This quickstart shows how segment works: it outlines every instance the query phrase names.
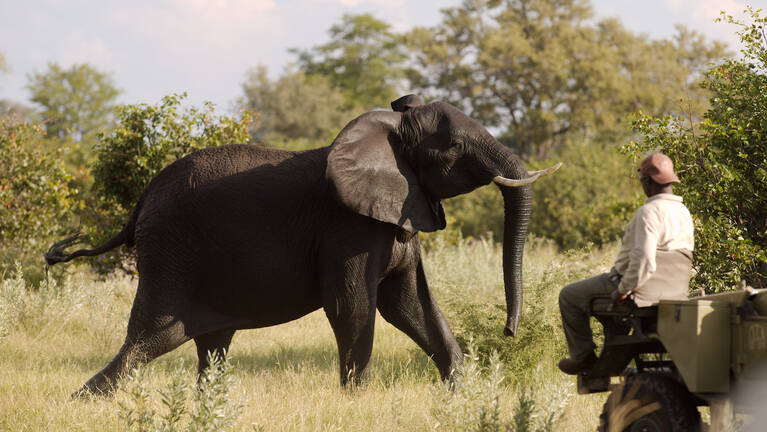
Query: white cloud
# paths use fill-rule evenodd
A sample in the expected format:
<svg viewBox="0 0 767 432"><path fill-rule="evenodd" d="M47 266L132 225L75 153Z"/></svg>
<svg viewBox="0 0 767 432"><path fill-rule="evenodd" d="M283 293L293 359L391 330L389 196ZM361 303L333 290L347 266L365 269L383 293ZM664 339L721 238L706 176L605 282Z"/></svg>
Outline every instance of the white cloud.
<svg viewBox="0 0 767 432"><path fill-rule="evenodd" d="M738 15L745 9L745 4L735 0L699 0L691 2L695 5L694 8L693 15L696 19L701 20L711 21L718 17L721 11L723 10L732 15Z"/></svg>
<svg viewBox="0 0 767 432"><path fill-rule="evenodd" d="M310 4L340 5L349 9L353 8L356 9L355 13L360 13L366 11L373 11L374 16L389 23L394 31L399 32L405 31L412 27L418 21L418 17L413 15L414 9L413 5L407 5L405 0L309 0ZM437 5L431 6L436 9ZM437 3L444 3L444 0Z"/></svg>
<svg viewBox="0 0 767 432"><path fill-rule="evenodd" d="M186 10L188 14L209 22L242 22L259 18L266 11L276 9L275 1L271 0L172 0L173 7L178 10Z"/></svg>
<svg viewBox="0 0 767 432"><path fill-rule="evenodd" d="M379 0L312 0L312 3L330 3L339 4L345 6L355 7L364 4L391 5L393 2L395 7L399 7L404 5L403 1Z"/></svg>
<svg viewBox="0 0 767 432"><path fill-rule="evenodd" d="M250 46L258 47L269 35L279 36L282 31L274 0L169 0L166 4L124 7L115 13L115 20L151 44L154 49L167 50L170 55L192 59L191 55L197 55L197 62L203 59L236 52L244 55L244 50Z"/></svg>
<svg viewBox="0 0 767 432"><path fill-rule="evenodd" d="M109 50L101 37L90 38L79 30L71 32L59 52L56 60L64 66L70 65L76 63L89 63L103 69L113 69L113 58L112 54Z"/></svg>
<svg viewBox="0 0 767 432"><path fill-rule="evenodd" d="M663 1L672 11L677 12L680 10L684 0L663 0Z"/></svg>

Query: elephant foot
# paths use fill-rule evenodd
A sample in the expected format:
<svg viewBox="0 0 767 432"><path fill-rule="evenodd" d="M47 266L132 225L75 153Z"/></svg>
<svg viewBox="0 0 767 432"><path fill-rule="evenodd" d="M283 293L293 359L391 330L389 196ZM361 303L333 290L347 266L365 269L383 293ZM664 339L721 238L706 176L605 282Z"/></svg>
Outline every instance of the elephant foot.
<svg viewBox="0 0 767 432"><path fill-rule="evenodd" d="M77 391L71 394L71 399L89 399L101 397L106 398L113 397L116 387L100 373L89 380Z"/></svg>

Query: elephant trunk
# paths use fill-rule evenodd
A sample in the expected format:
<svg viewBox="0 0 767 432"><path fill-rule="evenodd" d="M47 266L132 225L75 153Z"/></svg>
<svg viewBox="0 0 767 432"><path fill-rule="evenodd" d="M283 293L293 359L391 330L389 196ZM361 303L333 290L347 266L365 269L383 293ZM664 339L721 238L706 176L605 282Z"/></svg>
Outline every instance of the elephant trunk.
<svg viewBox="0 0 767 432"><path fill-rule="evenodd" d="M532 202L531 185L513 187L505 186L496 182L504 198L504 210L503 261L504 281L507 310L507 319L504 331L505 336L515 336L517 329L522 307L522 267L524 246L531 212ZM519 159L512 155L502 174L505 178L520 179L528 177L528 173Z"/></svg>

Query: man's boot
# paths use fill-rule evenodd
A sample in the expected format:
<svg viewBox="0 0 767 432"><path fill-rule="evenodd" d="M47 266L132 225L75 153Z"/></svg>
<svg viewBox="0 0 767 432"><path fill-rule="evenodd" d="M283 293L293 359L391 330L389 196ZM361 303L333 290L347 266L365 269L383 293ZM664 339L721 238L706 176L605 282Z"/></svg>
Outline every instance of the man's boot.
<svg viewBox="0 0 767 432"><path fill-rule="evenodd" d="M575 375L579 373L584 372L590 369L598 359L592 351L585 359L579 362L570 358L561 359L558 365L559 369L563 372L570 375Z"/></svg>

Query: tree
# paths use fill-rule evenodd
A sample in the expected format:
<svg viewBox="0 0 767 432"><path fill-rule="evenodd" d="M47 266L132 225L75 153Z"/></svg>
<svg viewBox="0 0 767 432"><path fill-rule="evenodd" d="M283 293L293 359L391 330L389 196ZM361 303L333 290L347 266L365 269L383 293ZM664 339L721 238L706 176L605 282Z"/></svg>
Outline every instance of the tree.
<svg viewBox="0 0 767 432"><path fill-rule="evenodd" d="M681 95L701 93L692 83L708 62L722 56L725 46L720 43L707 44L698 34L682 29L674 41L648 41L627 31L613 18L594 23L589 0L465 0L461 6L443 10L443 21L434 28L416 28L407 37L414 54L415 67L408 74L415 85L431 95L455 103L485 125L499 130L502 140L526 155L547 158L552 150L572 139L587 139L602 134L626 133L629 128L623 124L625 114L641 108L662 115L674 107Z"/></svg>
<svg viewBox="0 0 767 432"><path fill-rule="evenodd" d="M297 63L300 70L309 76L321 75L328 78L332 86L342 92L346 101L346 110L358 105L364 111L376 108L388 107L390 102L398 97L400 82L404 76L404 63L406 57L400 36L390 31L390 25L367 14L355 15L345 14L340 23L331 26L329 33L331 41L325 44L316 46L308 50L291 50L298 56Z"/></svg>
<svg viewBox="0 0 767 432"><path fill-rule="evenodd" d="M31 269L42 270L41 258L53 235L60 231L67 220L68 212L74 204L75 191L69 188L68 182L70 177L60 162L60 155L56 152L47 153L38 149L44 147L40 142L44 139L42 129L39 125L18 121L12 116L0 116L0 275L12 269L15 261L23 263L28 276ZM39 280L43 275L39 271L32 275L32 280Z"/></svg>
<svg viewBox="0 0 767 432"><path fill-rule="evenodd" d="M530 161L527 168L532 170L553 165L557 161L565 161L565 165L555 174L535 184L530 233L538 237L551 239L562 249L580 248L591 244L601 246L620 239L624 227L641 203L641 187L636 180L636 168L627 157L619 152L615 145L607 143L576 141L555 150L551 160ZM483 236L492 231L494 238L501 238L503 231L503 201L496 187L492 184L471 193L446 200L444 204L446 213L455 219L464 235Z"/></svg>
<svg viewBox="0 0 767 432"><path fill-rule="evenodd" d="M254 140L272 146L284 147L301 143L307 146L327 145L354 113L344 109L345 101L343 94L331 87L330 81L327 77L320 75L308 76L302 72L287 73L273 81L268 78L266 68L261 66L248 72L246 81L242 85L244 96L240 101L240 105L259 114L251 130Z"/></svg>
<svg viewBox="0 0 767 432"><path fill-rule="evenodd" d="M6 73L9 69L9 67L4 55L0 51L0 75Z"/></svg>
<svg viewBox="0 0 767 432"><path fill-rule="evenodd" d="M17 119L22 119L25 121L31 121L33 116L33 112L31 108L20 103L13 101L4 99L0 99L0 117L9 117L13 116ZM1 51L0 54L0 78L11 69Z"/></svg>
<svg viewBox="0 0 767 432"><path fill-rule="evenodd" d="M69 139L88 144L94 141L97 133L105 131L111 124L116 99L119 93L110 76L87 64L75 64L66 70L56 63L50 63L45 73L36 72L30 76L27 87L32 94L31 100L42 108L40 115L48 137L57 137L63 140Z"/></svg>
<svg viewBox="0 0 767 432"><path fill-rule="evenodd" d="M658 118L640 114L633 124L643 139L627 146L626 151L638 160L646 151L659 150L672 157L681 182L674 190L682 195L694 218L696 243L694 265L697 271L693 279L693 286L712 291L727 290L742 278L755 286L767 287L767 142L767 40L763 39L767 17L761 17L758 10L747 8L753 22L745 23L724 15L724 19L741 27L739 34L743 47L743 59L729 59L706 73L702 86L714 93L700 126L695 126L693 119L673 117Z"/></svg>
<svg viewBox="0 0 767 432"><path fill-rule="evenodd" d="M0 117L12 117L25 120L23 121L31 122L35 116L34 110L29 106L10 100L4 99L0 99Z"/></svg>
<svg viewBox="0 0 767 432"><path fill-rule="evenodd" d="M642 189L636 177L636 166L612 143L596 142L590 143L582 142L571 142L553 152L553 160L565 161L565 166L552 176L536 186L530 232L538 236L553 239L561 249L573 249L591 244L602 246L621 238L623 229L642 202Z"/></svg>
<svg viewBox="0 0 767 432"><path fill-rule="evenodd" d="M139 104L123 106L118 109L118 124L110 134L99 134L99 142L96 147L97 159L93 169L96 204L87 215L88 229L93 244L98 244L112 237L124 226L131 211L149 182L168 164L196 150L225 144L249 142L248 129L251 122L251 114L245 110L239 118L214 115L214 105L208 102L200 109L192 107L182 109L181 103L186 94L165 96L158 105ZM115 254L91 258L91 262L103 273L119 268L129 272L133 270L129 252L122 250Z"/></svg>

